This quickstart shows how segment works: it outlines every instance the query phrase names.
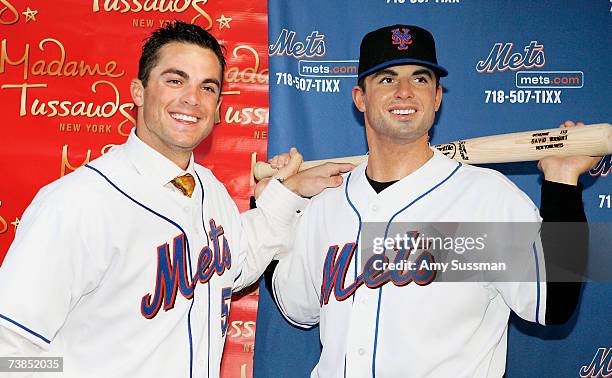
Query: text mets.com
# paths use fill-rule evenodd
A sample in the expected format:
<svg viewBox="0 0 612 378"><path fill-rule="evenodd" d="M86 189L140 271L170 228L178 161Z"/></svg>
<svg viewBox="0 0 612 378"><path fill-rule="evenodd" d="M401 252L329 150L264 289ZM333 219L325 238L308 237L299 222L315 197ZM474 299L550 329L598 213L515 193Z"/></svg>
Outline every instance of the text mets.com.
<svg viewBox="0 0 612 378"><path fill-rule="evenodd" d="M533 72L521 71L516 73L516 86L519 88L580 88L583 86L584 74L580 71L535 71Z"/></svg>
<svg viewBox="0 0 612 378"><path fill-rule="evenodd" d="M357 61L349 60L327 61L299 60L299 72L300 76L313 77L356 77L358 72Z"/></svg>

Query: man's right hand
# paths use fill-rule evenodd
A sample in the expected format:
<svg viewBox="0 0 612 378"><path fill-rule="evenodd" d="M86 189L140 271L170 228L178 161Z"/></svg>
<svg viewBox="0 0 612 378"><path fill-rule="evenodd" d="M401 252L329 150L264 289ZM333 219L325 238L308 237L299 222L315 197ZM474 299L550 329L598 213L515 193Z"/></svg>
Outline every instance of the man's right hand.
<svg viewBox="0 0 612 378"><path fill-rule="evenodd" d="M337 187L341 185L343 181L341 174L348 172L354 168L353 164L328 163L299 172L299 168L303 161L303 157L295 148L291 148L289 152L284 154L278 155L269 160L270 165L279 170L273 177L280 178L285 186L295 193L303 197L311 197L318 194L326 188ZM258 198L270 179L268 178L258 182L255 191L255 197Z"/></svg>
<svg viewBox="0 0 612 378"><path fill-rule="evenodd" d="M311 197L318 194L327 188L339 187L343 182L342 174L350 171L356 166L346 163L325 163L325 164L299 172L287 178L283 183L286 187L302 197Z"/></svg>

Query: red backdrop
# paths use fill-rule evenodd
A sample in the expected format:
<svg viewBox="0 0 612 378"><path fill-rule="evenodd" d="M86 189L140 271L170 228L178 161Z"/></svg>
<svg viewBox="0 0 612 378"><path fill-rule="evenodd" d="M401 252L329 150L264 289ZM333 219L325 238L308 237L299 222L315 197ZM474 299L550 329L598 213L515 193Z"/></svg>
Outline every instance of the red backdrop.
<svg viewBox="0 0 612 378"><path fill-rule="evenodd" d="M0 264L13 239L22 213L40 188L104 153L109 145L123 143L135 122L135 111L129 92L129 82L137 73L137 65L142 40L154 29L168 21L178 19L198 24L210 31L225 45L228 60L219 122L212 135L195 150L195 160L211 169L226 186L241 210L246 210L252 189L249 185L250 155L256 151L261 158L266 153L268 117L267 9L265 0L54 0L0 0L0 106L1 112L0 187ZM256 293L233 302L222 372L223 377L244 377L252 375L252 359L257 297Z"/></svg>

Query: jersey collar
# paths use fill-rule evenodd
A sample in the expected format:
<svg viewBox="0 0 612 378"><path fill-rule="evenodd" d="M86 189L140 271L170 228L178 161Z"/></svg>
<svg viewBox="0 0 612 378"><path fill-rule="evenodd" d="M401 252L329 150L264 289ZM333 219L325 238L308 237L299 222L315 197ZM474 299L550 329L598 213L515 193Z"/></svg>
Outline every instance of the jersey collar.
<svg viewBox="0 0 612 378"><path fill-rule="evenodd" d="M185 171L157 151L142 141L135 133L135 128L133 128L125 145L127 153L138 173L146 177L160 186L166 185L175 177L189 173L195 177L194 162L193 154L191 155L189 165Z"/></svg>
<svg viewBox="0 0 612 378"><path fill-rule="evenodd" d="M386 198L405 198L406 200L417 197L447 177L450 172L457 167L458 162L451 160L435 148L432 148L434 154L426 163L415 171L400 180L378 194L376 193L367 180L365 172L367 165L367 161L359 165L353 170L348 189L349 195L357 208L362 211L368 207L372 202Z"/></svg>

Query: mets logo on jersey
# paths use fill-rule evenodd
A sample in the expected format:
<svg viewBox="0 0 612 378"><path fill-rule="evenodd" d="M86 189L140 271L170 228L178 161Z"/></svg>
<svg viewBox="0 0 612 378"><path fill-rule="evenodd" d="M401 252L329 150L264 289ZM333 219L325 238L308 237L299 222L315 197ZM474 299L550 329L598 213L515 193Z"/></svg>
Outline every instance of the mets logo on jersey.
<svg viewBox="0 0 612 378"><path fill-rule="evenodd" d="M210 228L209 239L212 243L212 248L206 245L199 253L196 272L191 277L188 271L187 249L185 235L181 233L173 239L172 254L168 243L161 245L157 248L157 260L158 264L154 292L143 296L141 300L141 314L148 319L155 318L163 304L164 311L171 310L174 306L178 291L186 299L193 298L195 287L197 283L203 284L208 282L215 274L221 276L225 271L231 269L231 253L228 240L224 235L224 231L221 225L217 226L211 218L209 222Z"/></svg>
<svg viewBox="0 0 612 378"><path fill-rule="evenodd" d="M391 31L392 35L392 45L398 45L398 50L406 50L410 47L408 46L413 43L412 37L409 33L409 29L403 28L396 28Z"/></svg>
<svg viewBox="0 0 612 378"><path fill-rule="evenodd" d="M340 249L338 245L329 246L323 268L323 278L321 286L320 306L327 305L332 294L340 302L348 298L355 293L360 286L364 285L371 289L378 288L391 281L395 286L402 287L413 282L420 286L429 285L436 278L436 270L421 268L435 263L434 255L427 251L422 251L413 262L408 263L414 268L396 269L390 269L386 268L392 261L384 254L375 254L364 262L361 274L357 275L354 280L347 279L347 274L357 248L357 243L347 243ZM411 254L415 249L396 250L396 255L392 262L395 266L407 266L402 264L408 262ZM347 281L354 281L347 285Z"/></svg>

